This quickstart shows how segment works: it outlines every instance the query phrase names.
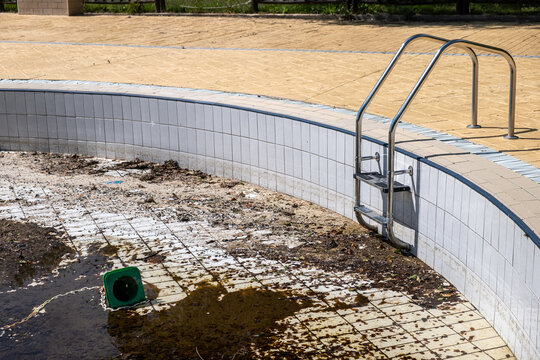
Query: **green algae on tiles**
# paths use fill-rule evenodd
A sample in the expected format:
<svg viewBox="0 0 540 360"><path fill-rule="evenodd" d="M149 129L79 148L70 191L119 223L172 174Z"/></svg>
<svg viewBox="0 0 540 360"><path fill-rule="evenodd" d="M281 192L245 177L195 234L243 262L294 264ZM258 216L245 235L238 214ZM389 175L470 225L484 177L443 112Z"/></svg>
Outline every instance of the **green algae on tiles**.
<svg viewBox="0 0 540 360"><path fill-rule="evenodd" d="M127 268L118 269L108 272L103 275L103 281L107 303L112 309L136 304L145 300L145 295L139 269L135 267L125 267Z"/></svg>

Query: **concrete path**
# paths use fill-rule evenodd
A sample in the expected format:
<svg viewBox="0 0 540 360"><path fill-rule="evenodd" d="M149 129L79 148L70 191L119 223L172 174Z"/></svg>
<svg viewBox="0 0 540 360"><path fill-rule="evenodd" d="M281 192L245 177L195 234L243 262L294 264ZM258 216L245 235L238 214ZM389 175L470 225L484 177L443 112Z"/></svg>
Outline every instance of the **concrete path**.
<svg viewBox="0 0 540 360"><path fill-rule="evenodd" d="M518 69L516 127L520 140L514 141L501 139L506 130L508 111L508 64L499 57L480 56L480 86L479 123L485 127L479 131L465 128L470 120L471 83L470 60L464 56L445 56L431 76L403 120L419 125L446 132L507 153L540 168L540 25L478 24L435 25L405 24L367 25L326 20L275 19L223 17L145 17L113 16L51 17L31 17L0 13L0 78L104 81L211 89L271 96L352 109L358 108L403 40L416 33L426 33L449 38L463 38L504 48L514 55ZM405 55L368 111L392 118L431 57L437 46L430 43L419 43L410 48L413 54Z"/></svg>

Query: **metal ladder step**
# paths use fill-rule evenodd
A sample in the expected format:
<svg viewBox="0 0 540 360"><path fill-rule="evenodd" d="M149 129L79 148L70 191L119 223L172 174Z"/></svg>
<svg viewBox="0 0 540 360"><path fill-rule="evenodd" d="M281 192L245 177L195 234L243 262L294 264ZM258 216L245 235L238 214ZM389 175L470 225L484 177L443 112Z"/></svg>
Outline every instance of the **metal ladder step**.
<svg viewBox="0 0 540 360"><path fill-rule="evenodd" d="M358 173L354 174L355 179L365 182L381 190L385 193L388 193L387 177L378 173L374 172L368 172L366 173ZM394 181L394 192L410 191L410 187L401 183Z"/></svg>
<svg viewBox="0 0 540 360"><path fill-rule="evenodd" d="M360 214L365 216L384 226L387 224L388 219L381 214L365 206L361 205L358 205L354 207L355 212L360 213Z"/></svg>

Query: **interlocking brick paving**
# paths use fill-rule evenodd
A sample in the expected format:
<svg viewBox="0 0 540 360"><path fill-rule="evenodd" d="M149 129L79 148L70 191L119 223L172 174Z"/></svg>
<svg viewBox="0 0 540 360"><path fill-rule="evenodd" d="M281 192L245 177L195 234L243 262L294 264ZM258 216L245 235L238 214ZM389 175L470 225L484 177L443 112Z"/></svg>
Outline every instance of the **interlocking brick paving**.
<svg viewBox="0 0 540 360"><path fill-rule="evenodd" d="M149 17L131 16L33 17L0 13L0 77L14 79L40 79L105 81L199 88L264 95L323 104L350 109L358 108L393 55L380 52L395 52L403 40L416 33L427 33L449 38L462 38L504 48L516 57L518 80L516 120L516 131L520 138L517 142L502 139L507 125L508 103L508 66L502 58L480 57L480 84L479 123L485 127L477 131L465 128L470 120L470 60L464 56L447 56L443 58L403 119L408 122L446 132L507 153L540 168L540 133L538 129L540 106L540 28L534 24L426 24L409 23L372 25L334 20L313 20L243 17ZM368 111L392 118L432 56L415 52L433 52L438 48L432 43L415 43L410 50L416 53L404 56ZM301 49L317 51L281 51L288 49ZM142 45L155 47L134 47L120 45ZM73 44L48 44L68 42Z"/></svg>

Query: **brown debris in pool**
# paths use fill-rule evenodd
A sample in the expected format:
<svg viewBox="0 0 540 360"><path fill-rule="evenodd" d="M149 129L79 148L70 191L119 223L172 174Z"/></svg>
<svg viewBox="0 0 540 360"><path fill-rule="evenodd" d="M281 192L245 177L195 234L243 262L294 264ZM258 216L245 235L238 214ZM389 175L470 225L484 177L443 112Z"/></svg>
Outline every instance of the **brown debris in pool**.
<svg viewBox="0 0 540 360"><path fill-rule="evenodd" d="M15 221L4 219L0 219L0 290L4 287L16 287L24 285L24 283L41 275L47 274L57 266L65 255L73 252L71 248L64 243L69 239L66 234L52 227L43 227L34 223Z"/></svg>
<svg viewBox="0 0 540 360"><path fill-rule="evenodd" d="M122 310L109 313L107 329L124 357L136 359L150 358L155 359L203 359L207 360L218 359L254 359L253 349L274 349L273 339L287 326L278 322L313 304L309 299L297 297L290 293L258 289L246 289L234 292L227 292L219 285L201 284L197 289L168 309L141 315L132 310Z"/></svg>
<svg viewBox="0 0 540 360"><path fill-rule="evenodd" d="M224 229L236 228L243 234L226 242L225 246L232 255L252 257L257 256L288 262L300 262L301 266L313 266L326 270L349 272L363 275L371 283L365 286L406 292L421 306L429 308L461 301L459 294L446 280L417 258L403 254L388 243L382 237L368 231L355 222L311 203L235 180L224 179L197 171L181 169L175 161L167 161L162 165L137 160L111 163L109 169L125 170L136 169L147 171L143 174L131 173L124 177L138 179L147 193L138 195L142 202L150 196L155 202L141 204L150 207L174 207L179 221L196 221L205 220ZM151 188L152 183L168 181L180 190L164 195ZM61 172L62 167L54 165L59 161L57 157L46 154L34 154L38 158L45 161L42 166ZM279 240L265 242L251 234L257 231L269 232L269 237ZM80 174L94 174L99 167L97 163L94 168L80 167ZM62 156L62 161L80 162L80 157ZM91 163L93 158L86 158Z"/></svg>
<svg viewBox="0 0 540 360"><path fill-rule="evenodd" d="M405 292L419 305L428 308L434 308L442 304L460 302L461 299L457 290L446 282L444 278L438 274L417 258L412 256L403 254L394 248L378 235L366 235L356 229L345 226L337 226L329 232L304 236L304 244L293 248L282 245L269 246L260 244L235 244L230 247L230 251L237 256L253 256L257 255L284 262L300 262L302 266L314 266L324 270L348 272L354 272L363 275L371 283L364 285L363 289L371 288L386 289Z"/></svg>

